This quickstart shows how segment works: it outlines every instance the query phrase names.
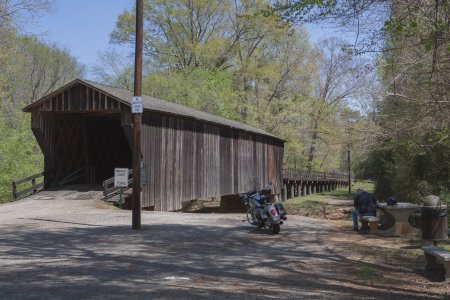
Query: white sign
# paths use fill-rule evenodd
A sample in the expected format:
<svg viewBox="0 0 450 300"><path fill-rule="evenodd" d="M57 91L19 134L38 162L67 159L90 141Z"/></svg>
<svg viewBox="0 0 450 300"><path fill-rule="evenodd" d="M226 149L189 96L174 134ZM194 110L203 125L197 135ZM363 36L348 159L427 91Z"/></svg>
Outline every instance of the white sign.
<svg viewBox="0 0 450 300"><path fill-rule="evenodd" d="M133 97L132 102L132 113L143 113L143 106L142 97Z"/></svg>
<svg viewBox="0 0 450 300"><path fill-rule="evenodd" d="M128 186L128 182L129 170L126 168L115 168L114 185L116 187L126 187Z"/></svg>

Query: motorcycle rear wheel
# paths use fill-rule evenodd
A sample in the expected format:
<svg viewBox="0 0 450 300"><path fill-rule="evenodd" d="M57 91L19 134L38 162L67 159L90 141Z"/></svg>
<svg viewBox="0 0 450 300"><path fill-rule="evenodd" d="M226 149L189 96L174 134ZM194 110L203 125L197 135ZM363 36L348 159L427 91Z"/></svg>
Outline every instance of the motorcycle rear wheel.
<svg viewBox="0 0 450 300"><path fill-rule="evenodd" d="M272 224L270 227L271 232L274 234L278 234L280 231L280 224Z"/></svg>

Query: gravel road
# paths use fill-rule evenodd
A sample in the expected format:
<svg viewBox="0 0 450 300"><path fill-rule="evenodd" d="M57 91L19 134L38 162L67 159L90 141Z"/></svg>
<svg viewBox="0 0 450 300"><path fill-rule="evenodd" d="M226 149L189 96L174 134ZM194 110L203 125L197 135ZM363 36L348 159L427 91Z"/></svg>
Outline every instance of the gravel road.
<svg viewBox="0 0 450 300"><path fill-rule="evenodd" d="M346 268L350 264L342 250L326 240L326 234L333 226L322 221L293 215L282 227L280 235L271 235L268 230L254 230L248 223L242 222L244 214L201 214L154 212L144 211L142 217L143 228L139 231L131 230L131 211L95 208L96 201L84 196L72 199L61 194L56 200L43 192L36 196L0 206L0 299L218 299L329 299L372 298L385 299L396 295L396 291L373 291L367 298L365 285L355 285ZM397 291L402 295L407 295L407 291Z"/></svg>

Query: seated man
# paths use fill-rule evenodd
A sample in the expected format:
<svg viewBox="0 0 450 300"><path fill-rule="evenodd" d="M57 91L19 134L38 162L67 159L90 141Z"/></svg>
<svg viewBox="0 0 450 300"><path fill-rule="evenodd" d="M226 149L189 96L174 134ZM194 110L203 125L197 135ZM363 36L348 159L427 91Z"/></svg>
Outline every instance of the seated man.
<svg viewBox="0 0 450 300"><path fill-rule="evenodd" d="M353 230L358 231L358 217L365 216L376 216L376 209L377 199L370 193L366 192L362 189L358 189L354 201L354 209L352 212L353 226ZM368 228L360 228L364 230L368 230Z"/></svg>

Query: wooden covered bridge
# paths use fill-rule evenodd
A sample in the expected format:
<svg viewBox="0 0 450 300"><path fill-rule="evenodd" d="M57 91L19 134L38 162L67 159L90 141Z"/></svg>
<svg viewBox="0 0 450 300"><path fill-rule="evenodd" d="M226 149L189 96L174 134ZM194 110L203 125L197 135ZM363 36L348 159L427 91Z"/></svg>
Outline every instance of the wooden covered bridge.
<svg viewBox="0 0 450 300"><path fill-rule="evenodd" d="M281 193L282 183L282 169L284 141L262 130L240 123L195 110L170 102L143 96L144 107L142 135L143 162L147 168L147 179L142 191L142 207L151 207L155 210L168 211L181 209L183 201L242 193L252 188L258 189L269 184L273 185L276 193ZM114 176L114 167L131 168L132 164L131 140L132 130L130 103L133 96L132 92L93 82L78 79L24 108L24 112L30 112L32 117L32 130L45 156L44 187L54 187L66 184L80 184L101 185L103 181Z"/></svg>
<svg viewBox="0 0 450 300"><path fill-rule="evenodd" d="M271 184L275 193L286 198L334 188L344 183L344 179L332 175L304 174L287 171L283 174L282 168L284 141L262 130L234 121L147 96L143 96L142 158L147 171L142 191L142 206L161 211L181 210L183 201L214 197L235 195L253 189L258 189ZM31 112L32 130L44 155L44 188L53 188L70 184L100 186L114 175L114 168L132 168L132 134L131 101L133 94L129 91L90 81L77 79L24 108L24 112ZM27 180L21 180L14 183L14 188ZM27 192L34 192L37 188L28 188ZM221 197L226 200L234 197Z"/></svg>

